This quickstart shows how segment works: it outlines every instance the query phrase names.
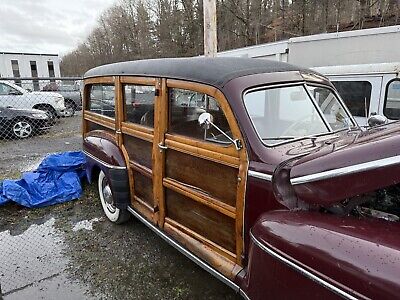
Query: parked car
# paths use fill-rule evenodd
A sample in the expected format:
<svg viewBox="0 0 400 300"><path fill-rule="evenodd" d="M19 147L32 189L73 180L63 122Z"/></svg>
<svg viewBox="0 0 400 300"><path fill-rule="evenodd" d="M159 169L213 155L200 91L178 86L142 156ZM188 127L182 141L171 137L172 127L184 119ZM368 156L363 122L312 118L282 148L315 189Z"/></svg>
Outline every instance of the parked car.
<svg viewBox="0 0 400 300"><path fill-rule="evenodd" d="M279 62L242 58L186 58L147 60L106 65L89 70L84 76L83 149L87 157L87 174L90 181L97 181L100 200L105 214L112 223L123 223L132 214L185 255L248 299L394 299L400 294L400 155L400 125L396 122L384 123L384 119L373 115L369 122L375 126L362 131L329 80L316 72ZM130 118L127 112L132 90L152 92L154 97L143 105L140 118ZM111 101L116 111L93 109L93 90L117 91ZM143 118L153 118L153 122L142 122Z"/></svg>
<svg viewBox="0 0 400 300"><path fill-rule="evenodd" d="M74 116L75 112L81 110L82 106L82 101L81 92L78 84L69 84L71 85L63 84L59 84L55 82L51 82L43 87L42 91L52 92L56 92L62 95L64 98L66 110L65 111L65 116Z"/></svg>
<svg viewBox="0 0 400 300"><path fill-rule="evenodd" d="M374 114L383 115L391 120L400 120L400 80L399 76L400 68L400 62L395 63L367 64L356 65L334 66L313 68L314 70L327 76L334 85L345 102L351 112L361 126L367 126L367 118Z"/></svg>
<svg viewBox="0 0 400 300"><path fill-rule="evenodd" d="M31 92L16 85L8 81L0 81L0 107L11 107L25 109L38 109L47 112L51 118L57 117L64 116L65 110L64 100L63 96L57 93L51 92Z"/></svg>
<svg viewBox="0 0 400 300"><path fill-rule="evenodd" d="M50 128L52 124L50 119L47 113L41 110L31 109L31 110L11 108L0 107L0 139L14 138L23 139L30 137L36 133L40 133Z"/></svg>

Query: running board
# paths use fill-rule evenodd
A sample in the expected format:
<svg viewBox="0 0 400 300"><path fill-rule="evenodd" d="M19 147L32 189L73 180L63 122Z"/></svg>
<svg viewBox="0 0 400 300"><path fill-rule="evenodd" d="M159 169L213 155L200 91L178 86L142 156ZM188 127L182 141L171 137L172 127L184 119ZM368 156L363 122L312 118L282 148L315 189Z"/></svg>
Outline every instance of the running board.
<svg viewBox="0 0 400 300"><path fill-rule="evenodd" d="M200 259L167 235L157 227L151 223L132 208L128 205L127 210L137 218L165 241L176 249L199 266L206 271L227 285L246 299L248 299L247 295L233 282L222 274Z"/></svg>

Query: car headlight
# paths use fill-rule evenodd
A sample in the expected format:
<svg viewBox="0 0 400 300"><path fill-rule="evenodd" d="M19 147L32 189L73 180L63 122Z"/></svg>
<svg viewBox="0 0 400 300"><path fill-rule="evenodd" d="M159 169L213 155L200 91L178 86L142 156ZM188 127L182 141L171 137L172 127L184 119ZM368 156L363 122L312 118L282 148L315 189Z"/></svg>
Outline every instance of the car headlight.
<svg viewBox="0 0 400 300"><path fill-rule="evenodd" d="M48 118L47 114L43 113L33 113L32 116L36 118L43 119L44 119Z"/></svg>

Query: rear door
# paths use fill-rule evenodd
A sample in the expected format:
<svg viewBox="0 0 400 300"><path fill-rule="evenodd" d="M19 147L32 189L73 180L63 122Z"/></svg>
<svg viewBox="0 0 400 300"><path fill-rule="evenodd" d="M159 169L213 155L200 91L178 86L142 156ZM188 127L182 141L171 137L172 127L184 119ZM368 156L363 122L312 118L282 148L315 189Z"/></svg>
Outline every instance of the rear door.
<svg viewBox="0 0 400 300"><path fill-rule="evenodd" d="M155 183L159 189L156 196L160 207L159 225L178 241L230 278L234 278L241 265L243 242L243 210L247 163L245 148L236 149L227 136L233 139L243 140L237 124L224 95L216 89L208 86L169 79L164 85L164 101L158 115L158 138L155 139L158 149L156 160L159 171ZM213 121L222 131L212 128L201 128L197 120L202 112L209 112L213 117Z"/></svg>

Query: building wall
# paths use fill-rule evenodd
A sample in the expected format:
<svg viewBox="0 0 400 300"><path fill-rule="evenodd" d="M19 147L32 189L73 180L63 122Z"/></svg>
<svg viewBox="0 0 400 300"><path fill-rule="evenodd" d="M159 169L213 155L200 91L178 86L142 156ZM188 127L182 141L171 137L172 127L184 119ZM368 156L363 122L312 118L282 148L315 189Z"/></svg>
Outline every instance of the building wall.
<svg viewBox="0 0 400 300"><path fill-rule="evenodd" d="M53 61L55 77L60 77L60 61L58 55L36 54L9 53L8 53L0 52L0 77L14 77L12 69L11 60L17 60L19 67L20 77L32 77L30 61L36 61L38 77L49 77L48 61Z"/></svg>

